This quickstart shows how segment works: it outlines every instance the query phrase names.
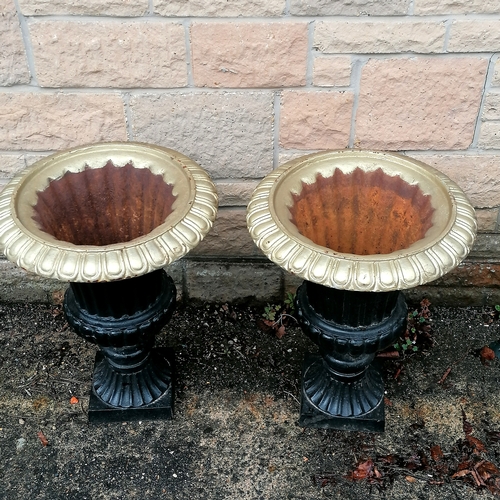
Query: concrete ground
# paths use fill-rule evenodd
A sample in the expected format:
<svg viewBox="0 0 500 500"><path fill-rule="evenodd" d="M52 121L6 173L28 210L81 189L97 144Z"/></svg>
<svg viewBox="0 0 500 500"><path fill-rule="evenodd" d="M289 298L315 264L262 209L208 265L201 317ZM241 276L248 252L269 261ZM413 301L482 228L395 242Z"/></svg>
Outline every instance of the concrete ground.
<svg viewBox="0 0 500 500"><path fill-rule="evenodd" d="M500 322L493 308L431 308L434 346L411 355L382 361L386 390L386 432L375 434L305 429L297 426L301 362L305 353L316 349L299 329L289 325L281 339L257 326L264 309L202 304L178 309L168 326L159 334L157 343L175 348L177 373L174 420L90 425L86 414L95 349L69 330L58 306L1 304L0 309L0 498L9 500L186 499L360 499L370 497L393 499L492 499L500 489L500 367L498 359L486 361L478 351L500 336Z"/></svg>

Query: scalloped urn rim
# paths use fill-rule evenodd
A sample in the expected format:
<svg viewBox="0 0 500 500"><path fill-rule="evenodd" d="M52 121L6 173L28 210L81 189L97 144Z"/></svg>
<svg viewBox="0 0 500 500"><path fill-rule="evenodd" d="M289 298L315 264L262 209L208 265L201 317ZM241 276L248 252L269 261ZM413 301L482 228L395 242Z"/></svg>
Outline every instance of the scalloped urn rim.
<svg viewBox="0 0 500 500"><path fill-rule="evenodd" d="M104 142L69 149L43 158L15 176L0 194L0 248L7 258L21 268L44 277L73 282L91 282L112 281L140 276L170 264L197 246L211 228L215 219L218 203L216 188L205 170L188 157L172 149L149 144L133 142ZM36 203L37 192L45 190L50 181L60 179L66 172L80 172L87 168L102 168L109 160L118 168L130 163L136 168L147 168L154 174L160 174L166 183L174 186L174 193L177 197L173 205L173 210L164 222L147 234L125 242L100 246L92 245L78 245L57 239L42 230L33 219L33 207Z"/></svg>
<svg viewBox="0 0 500 500"><path fill-rule="evenodd" d="M453 269L468 255L476 238L477 224L474 209L459 186L439 171L415 159L396 153L356 150L341 150L313 153L285 163L266 176L255 189L247 208L247 225L251 236L256 244L267 257L285 270L302 278L328 287L354 291L387 291L408 289L435 280ZM424 195L430 195L434 212L431 227L423 237L405 249L386 254L359 255L338 252L317 244L301 234L291 220L289 209L292 205L292 195L301 193L302 183L313 184L319 172L324 177L330 177L337 168L344 173L352 173L357 167L365 171L374 171L381 168L386 175L399 176L410 185L418 185Z"/></svg>

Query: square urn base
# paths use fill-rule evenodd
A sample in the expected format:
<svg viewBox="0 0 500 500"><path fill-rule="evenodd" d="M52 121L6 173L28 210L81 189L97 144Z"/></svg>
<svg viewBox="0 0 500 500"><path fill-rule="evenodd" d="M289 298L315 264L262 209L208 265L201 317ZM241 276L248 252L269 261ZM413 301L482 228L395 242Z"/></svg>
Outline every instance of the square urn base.
<svg viewBox="0 0 500 500"><path fill-rule="evenodd" d="M370 411L359 416L353 417L346 417L329 414L322 411L309 399L302 383L301 398L301 406L299 422L300 426L305 427L362 432L384 432L385 428L385 414L383 397L378 405ZM304 374L311 364L317 362L321 359L321 355L308 354L302 366L302 374Z"/></svg>
<svg viewBox="0 0 500 500"><path fill-rule="evenodd" d="M156 400L150 404L139 407L127 408L120 408L109 405L102 401L96 393L92 385L90 397L88 414L89 422L93 424L149 420L168 420L173 418L173 381L172 379L169 388ZM165 362L169 364L173 373L174 359L173 350L165 348L154 348L157 354L165 359ZM97 351L94 367L103 359L103 354Z"/></svg>

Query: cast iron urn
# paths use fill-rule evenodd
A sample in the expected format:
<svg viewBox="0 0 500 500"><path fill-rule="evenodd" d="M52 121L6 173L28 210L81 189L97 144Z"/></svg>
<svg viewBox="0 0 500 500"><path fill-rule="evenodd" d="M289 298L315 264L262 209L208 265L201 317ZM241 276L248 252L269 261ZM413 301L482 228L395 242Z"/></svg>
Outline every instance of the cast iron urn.
<svg viewBox="0 0 500 500"><path fill-rule="evenodd" d="M319 353L307 356L303 366L300 425L311 427L382 432L385 424L384 407L384 386L381 373L374 361L376 353L394 343L406 327L407 307L401 291L437 279L454 268L467 256L474 242L477 228L474 211L461 189L442 173L423 163L399 154L356 150L344 150L312 154L286 163L267 176L254 191L247 212L247 222L251 236L266 256L286 270L305 279L297 291L295 304L302 330L319 346Z"/></svg>
<svg viewBox="0 0 500 500"><path fill-rule="evenodd" d="M171 317L175 305L176 287L163 268L184 255L198 244L211 228L218 208L216 190L206 172L189 158L173 150L147 144L129 143L103 143L75 148L44 158L14 178L0 195L0 245L7 258L22 268L41 276L69 282L63 306L67 321L77 334L100 347L94 369L88 419L92 422L172 418L173 402L172 354L165 349L154 348L155 336Z"/></svg>

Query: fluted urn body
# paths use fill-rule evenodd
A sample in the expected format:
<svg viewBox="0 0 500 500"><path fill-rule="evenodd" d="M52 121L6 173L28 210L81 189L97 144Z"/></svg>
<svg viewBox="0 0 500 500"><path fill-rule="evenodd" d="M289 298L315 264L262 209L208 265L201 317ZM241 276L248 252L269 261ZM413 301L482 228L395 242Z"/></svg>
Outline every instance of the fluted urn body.
<svg viewBox="0 0 500 500"><path fill-rule="evenodd" d="M22 268L42 276L70 282L64 301L64 310L69 323L77 333L100 347L96 360L89 410L90 421L168 418L172 417L172 361L169 353L153 348L155 335L169 320L175 305L176 287L163 268L184 255L197 245L211 228L217 209L217 197L214 185L204 170L189 158L173 150L141 143L99 143L58 153L41 160L14 178L0 196L0 245L6 257Z"/></svg>
<svg viewBox="0 0 500 500"><path fill-rule="evenodd" d="M300 423L305 426L376 431L384 430L383 383L380 372L372 363L377 351L389 346L404 331L407 313L406 305L401 291L436 279L456 267L468 254L473 244L477 230L474 211L461 189L442 173L416 160L393 153L346 150L313 154L286 163L267 176L254 191L247 213L249 231L255 242L268 257L286 270L303 278L305 283L297 290L296 307L303 330L319 347L319 355L308 356L303 367L302 401Z"/></svg>

